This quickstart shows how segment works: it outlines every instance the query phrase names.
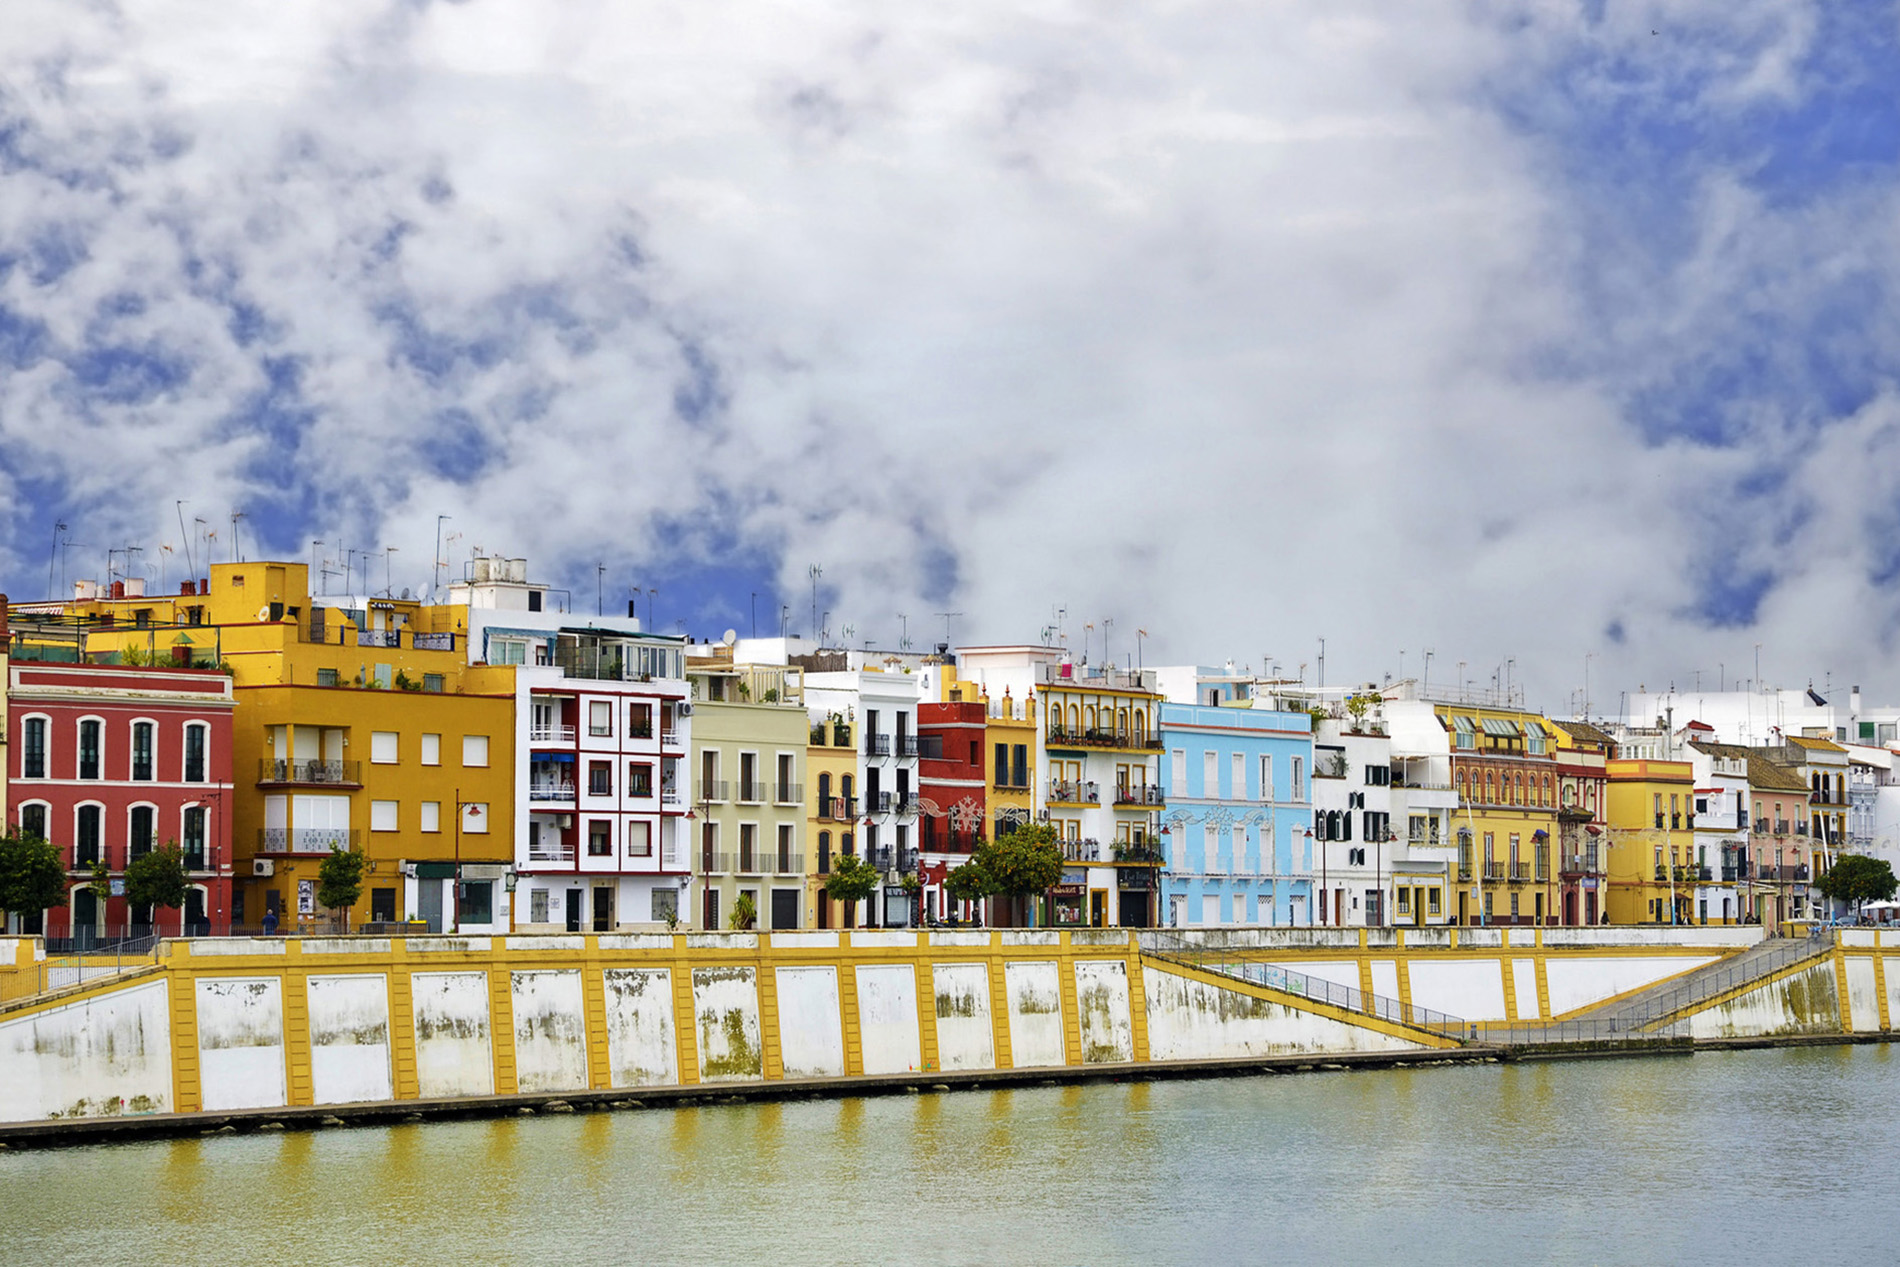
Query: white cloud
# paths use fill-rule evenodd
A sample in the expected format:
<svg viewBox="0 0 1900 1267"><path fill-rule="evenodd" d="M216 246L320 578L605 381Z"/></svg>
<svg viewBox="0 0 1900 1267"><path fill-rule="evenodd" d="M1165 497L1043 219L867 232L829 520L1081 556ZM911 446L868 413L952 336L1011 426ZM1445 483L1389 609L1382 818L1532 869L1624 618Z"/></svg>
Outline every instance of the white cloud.
<svg viewBox="0 0 1900 1267"><path fill-rule="evenodd" d="M1743 173L1683 155L1691 206L1679 259L1630 241L1569 183L1558 142L1493 105L1582 57L1570 88L1609 107L1630 87L1587 61L1639 58L1702 119L1800 95L1811 13L1771 5L1615 6L1595 24L1570 5L1514 5L1490 16L1439 4L971 5L900 15L872 6L280 4L260 13L186 2L86 11L42 0L12 5L0 103L28 165L1 166L0 251L21 256L49 233L83 244L84 259L47 286L22 262L0 273L0 306L45 325L36 353L0 378L0 448L11 465L69 483L86 540L169 538L174 496L218 512L290 489L277 548L301 557L311 535L399 545L419 576L441 510L464 539L578 573L609 557L639 573L679 530L776 557L788 596L823 562L834 623L892 636L898 613L961 608L960 635L1019 640L1066 605L1070 627L1113 616L1118 659L1145 625L1148 658L1310 661L1323 635L1333 676L1467 660L1480 681L1506 657L1557 707L1592 649L1604 679L1714 661L1727 644L1690 617L1713 550L1783 578L1736 646L1770 636L1789 656L1867 660L1898 614L1857 562L1873 548L1864 516L1837 507L1770 533L1727 490L1767 464L1802 497L1845 466L1868 506L1900 492L1851 445L1885 443L1880 403L1816 446L1770 401L1736 447L1651 438L1630 420L1632 396L1721 358L1756 303L1798 328L1840 269L1893 273L1892 236L1869 238L1892 196L1877 189L1790 209L1749 190ZM70 366L88 345L149 348L190 366L189 383L112 402L74 387ZM232 430L287 365L305 421L260 436ZM17 510L0 570L27 585L43 545ZM931 588L949 551L955 592ZM142 311L101 316L125 292Z"/></svg>

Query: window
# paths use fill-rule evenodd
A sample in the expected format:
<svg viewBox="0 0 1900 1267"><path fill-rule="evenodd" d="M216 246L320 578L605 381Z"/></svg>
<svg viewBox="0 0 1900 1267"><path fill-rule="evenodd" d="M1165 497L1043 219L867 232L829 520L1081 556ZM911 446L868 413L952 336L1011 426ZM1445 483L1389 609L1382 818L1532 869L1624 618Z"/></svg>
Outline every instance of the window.
<svg viewBox="0 0 1900 1267"><path fill-rule="evenodd" d="M398 760L398 736L396 732L384 732L378 731L371 734L371 763L376 764L396 764Z"/></svg>
<svg viewBox="0 0 1900 1267"><path fill-rule="evenodd" d="M102 722L95 720L86 720L79 723L79 743L78 778L88 780L100 779Z"/></svg>
<svg viewBox="0 0 1900 1267"><path fill-rule="evenodd" d="M47 718L33 717L25 720L23 730L22 778L46 778L46 736Z"/></svg>
<svg viewBox="0 0 1900 1267"><path fill-rule="evenodd" d="M1236 752L1231 754L1230 765L1231 795L1234 799L1246 799L1246 778L1245 757L1243 753Z"/></svg>
<svg viewBox="0 0 1900 1267"><path fill-rule="evenodd" d="M154 777L154 764L153 743L155 726L150 722L135 722L132 728L132 761L131 778L135 781L152 781Z"/></svg>
<svg viewBox="0 0 1900 1267"><path fill-rule="evenodd" d="M831 832L821 830L818 834L818 874L829 875L831 868Z"/></svg>
<svg viewBox="0 0 1900 1267"><path fill-rule="evenodd" d="M793 755L786 753L779 753L776 759L776 780L773 797L775 802L781 804L795 803L799 799L800 793L795 781L795 767Z"/></svg>
<svg viewBox="0 0 1900 1267"><path fill-rule="evenodd" d="M1027 744L1016 744L1012 746L1013 762L1013 787L1024 788L1029 787L1028 760L1027 756L1028 748Z"/></svg>
<svg viewBox="0 0 1900 1267"><path fill-rule="evenodd" d="M748 803L757 802L763 799L757 780L757 754L749 752L742 752L739 757L739 784L737 800Z"/></svg>
<svg viewBox="0 0 1900 1267"><path fill-rule="evenodd" d="M995 763L994 783L999 787L1008 785L1009 775L1009 746L1004 743L998 743L994 745Z"/></svg>
<svg viewBox="0 0 1900 1267"><path fill-rule="evenodd" d="M155 809L151 806L141 805L132 808L129 813L128 860L141 857L151 852L154 844Z"/></svg>
<svg viewBox="0 0 1900 1267"><path fill-rule="evenodd" d="M489 830L489 807L487 803L465 803L462 808L461 829L465 834L487 834Z"/></svg>
<svg viewBox="0 0 1900 1267"><path fill-rule="evenodd" d="M426 801L419 804L419 830L426 833L436 833L440 831L440 815L441 803L437 801Z"/></svg>
<svg viewBox="0 0 1900 1267"><path fill-rule="evenodd" d="M183 778L185 782L198 783L206 781L206 767L207 727L199 724L192 724L185 727L185 741Z"/></svg>
<svg viewBox="0 0 1900 1267"><path fill-rule="evenodd" d="M47 818L48 806L43 803L32 803L21 806L19 817L20 828L23 835L43 840L47 839Z"/></svg>
<svg viewBox="0 0 1900 1267"><path fill-rule="evenodd" d="M1272 755L1262 755L1259 759L1259 790L1258 799L1271 802L1274 798L1273 785Z"/></svg>
<svg viewBox="0 0 1900 1267"><path fill-rule="evenodd" d="M1220 798L1218 753L1204 750L1202 780L1203 784L1202 797L1209 799Z"/></svg>
<svg viewBox="0 0 1900 1267"><path fill-rule="evenodd" d="M1433 887L1428 890L1428 915L1441 915L1441 888Z"/></svg>
<svg viewBox="0 0 1900 1267"><path fill-rule="evenodd" d="M589 736L600 737L612 736L613 731L613 709L610 701L591 701L589 707Z"/></svg>
<svg viewBox="0 0 1900 1267"><path fill-rule="evenodd" d="M612 855L611 836L611 822L604 820L590 820L588 826L588 856L593 857L607 857Z"/></svg>
<svg viewBox="0 0 1900 1267"><path fill-rule="evenodd" d="M102 807L95 805L82 805L77 809L74 854L76 868L90 868L99 862L102 831Z"/></svg>
<svg viewBox="0 0 1900 1267"><path fill-rule="evenodd" d="M533 889L530 894L530 922L537 923L549 923L549 892L544 889Z"/></svg>
<svg viewBox="0 0 1900 1267"><path fill-rule="evenodd" d="M493 917L493 880L461 883L460 909L457 915L458 922L473 924L490 924Z"/></svg>
<svg viewBox="0 0 1900 1267"><path fill-rule="evenodd" d="M652 706L644 703L635 703L628 706L628 717L627 738L652 738Z"/></svg>
<svg viewBox="0 0 1900 1267"><path fill-rule="evenodd" d="M440 734L432 734L426 733L421 736L420 749L420 763L425 766L439 766L441 762L440 754L441 740Z"/></svg>
<svg viewBox="0 0 1900 1267"><path fill-rule="evenodd" d="M463 767L484 768L489 765L489 740L487 735L464 735L462 761Z"/></svg>
<svg viewBox="0 0 1900 1267"><path fill-rule="evenodd" d="M428 693L443 693L445 682L444 675L437 673L424 673L423 678L423 692Z"/></svg>
<svg viewBox="0 0 1900 1267"><path fill-rule="evenodd" d="M651 826L648 822L635 822L627 824L625 830L626 848L625 852L628 857L648 857L652 855L651 840Z"/></svg>
<svg viewBox="0 0 1900 1267"><path fill-rule="evenodd" d="M611 763L602 761L589 762L589 772L588 794L594 796L608 796L612 794L611 779Z"/></svg>
<svg viewBox="0 0 1900 1267"><path fill-rule="evenodd" d="M316 684L321 687L337 687L340 683L338 670L333 668L319 668L316 673Z"/></svg>
<svg viewBox="0 0 1900 1267"><path fill-rule="evenodd" d="M631 798L648 798L652 796L652 767L650 763L630 763L628 767L628 777L626 795Z"/></svg>
<svg viewBox="0 0 1900 1267"><path fill-rule="evenodd" d="M385 663L380 663L373 666L372 671L375 688L386 690L391 688L393 679L392 666Z"/></svg>
<svg viewBox="0 0 1900 1267"><path fill-rule="evenodd" d="M1304 767L1304 760L1302 756L1295 755L1290 758L1289 783L1289 799L1296 802L1305 800Z"/></svg>
<svg viewBox="0 0 1900 1267"><path fill-rule="evenodd" d="M185 865L188 870L203 870L205 865L206 808L199 806L193 806L185 809L183 816L182 847Z"/></svg>
<svg viewBox="0 0 1900 1267"><path fill-rule="evenodd" d="M375 832L393 832L398 830L398 802L391 800L373 800L371 804L370 829Z"/></svg>
<svg viewBox="0 0 1900 1267"><path fill-rule="evenodd" d="M793 871L793 850L794 830L791 824L779 824L777 836L777 871L783 875Z"/></svg>

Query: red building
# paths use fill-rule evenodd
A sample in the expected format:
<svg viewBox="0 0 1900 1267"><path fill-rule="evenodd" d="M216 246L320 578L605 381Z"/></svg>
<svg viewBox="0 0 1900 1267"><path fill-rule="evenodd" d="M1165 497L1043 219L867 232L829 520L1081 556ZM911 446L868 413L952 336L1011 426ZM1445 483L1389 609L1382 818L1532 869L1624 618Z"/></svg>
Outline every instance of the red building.
<svg viewBox="0 0 1900 1267"><path fill-rule="evenodd" d="M13 824L60 847L71 883L67 906L38 914L9 913L22 931L80 940L203 932L229 925L232 886L230 836L233 689L231 679L219 671L36 661L33 645L14 645L8 671L8 814ZM126 863L175 841L184 853L189 887L184 909L132 909L122 894ZM110 873L110 891L101 898L92 878L101 859Z"/></svg>
<svg viewBox="0 0 1900 1267"><path fill-rule="evenodd" d="M948 871L961 864L982 842L985 824L987 708L980 700L918 704L917 723L920 741L919 789L923 802L919 846L920 891L925 919L955 913L967 917L971 912L957 909L940 888Z"/></svg>

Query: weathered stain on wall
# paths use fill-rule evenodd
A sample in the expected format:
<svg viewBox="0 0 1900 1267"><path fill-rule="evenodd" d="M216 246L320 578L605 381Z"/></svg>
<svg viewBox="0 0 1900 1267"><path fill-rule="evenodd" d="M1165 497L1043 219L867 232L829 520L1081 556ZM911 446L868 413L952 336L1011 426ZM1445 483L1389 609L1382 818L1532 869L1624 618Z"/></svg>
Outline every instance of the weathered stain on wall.
<svg viewBox="0 0 1900 1267"><path fill-rule="evenodd" d="M1774 1035L1820 1034L1840 1032L1838 992L1832 959L1825 959L1794 974L1692 1015L1689 1019L1690 1035L1697 1039L1755 1037Z"/></svg>
<svg viewBox="0 0 1900 1267"><path fill-rule="evenodd" d="M679 1081L671 970L666 969L606 969L604 978L611 1085L617 1088L675 1084Z"/></svg>
<svg viewBox="0 0 1900 1267"><path fill-rule="evenodd" d="M385 974L309 976L307 990L314 1103L325 1104L379 1101L392 1098L388 1013L388 992Z"/></svg>
<svg viewBox="0 0 1900 1267"><path fill-rule="evenodd" d="M200 1059L201 1098L205 1110L283 1106L286 1102L286 1074L283 1044L281 978L198 978L195 993Z"/></svg>
<svg viewBox="0 0 1900 1267"><path fill-rule="evenodd" d="M1238 991L1221 988L1147 966L1144 975L1150 1060L1188 1060L1253 1057L1276 1055L1419 1050L1423 1045L1306 1012Z"/></svg>
<svg viewBox="0 0 1900 1267"><path fill-rule="evenodd" d="M1511 961L1513 1000L1516 1017L1519 1021L1540 1019L1540 1007L1536 979L1536 963L1534 959L1518 958Z"/></svg>
<svg viewBox="0 0 1900 1267"><path fill-rule="evenodd" d="M487 973L483 972L415 973L411 976L419 1094L427 1098L493 1094L494 1086Z"/></svg>
<svg viewBox="0 0 1900 1267"><path fill-rule="evenodd" d="M1877 1032L1880 1028L1880 991L1872 956L1847 956L1844 963L1848 989L1848 1016L1852 1032Z"/></svg>
<svg viewBox="0 0 1900 1267"><path fill-rule="evenodd" d="M589 1085L581 976L578 969L515 971L510 975L517 1083L521 1093L584 1090Z"/></svg>
<svg viewBox="0 0 1900 1267"><path fill-rule="evenodd" d="M909 964L858 965L856 969L860 1039L864 1074L902 1073L918 1070L921 1066L915 968Z"/></svg>
<svg viewBox="0 0 1900 1267"><path fill-rule="evenodd" d="M991 1069L995 1067L993 1019L991 1010L989 973L985 965L977 962L933 965L932 976L934 990L939 1064L944 1070Z"/></svg>
<svg viewBox="0 0 1900 1267"><path fill-rule="evenodd" d="M1132 1061L1135 1055L1126 964L1121 960L1080 960L1074 964L1083 1063L1110 1063Z"/></svg>
<svg viewBox="0 0 1900 1267"><path fill-rule="evenodd" d="M168 993L164 982L147 982L110 994L0 1022L0 1120L13 1121L171 1111L172 1059Z"/></svg>
<svg viewBox="0 0 1900 1267"><path fill-rule="evenodd" d="M755 969L748 967L694 968L693 983L701 1081L757 1080L763 1078L763 1063Z"/></svg>
<svg viewBox="0 0 1900 1267"><path fill-rule="evenodd" d="M1066 1063L1058 968L1055 961L1040 962L1009 962L1004 966L1012 1063L1016 1067L1060 1066Z"/></svg>
<svg viewBox="0 0 1900 1267"><path fill-rule="evenodd" d="M781 967L775 971L782 1061L786 1078L835 1077L844 1075L845 1067L837 969L829 967Z"/></svg>

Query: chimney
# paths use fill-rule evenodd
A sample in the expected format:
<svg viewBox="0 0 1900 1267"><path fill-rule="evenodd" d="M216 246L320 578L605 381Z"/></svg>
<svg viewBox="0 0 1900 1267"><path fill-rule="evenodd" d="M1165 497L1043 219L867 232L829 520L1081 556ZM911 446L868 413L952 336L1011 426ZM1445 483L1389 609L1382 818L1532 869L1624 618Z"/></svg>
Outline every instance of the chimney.
<svg viewBox="0 0 1900 1267"><path fill-rule="evenodd" d="M629 598L627 614L629 618L637 618L637 600Z"/></svg>
<svg viewBox="0 0 1900 1267"><path fill-rule="evenodd" d="M122 600L125 596L125 583L122 581L112 581L110 589L110 595L113 600Z"/></svg>
<svg viewBox="0 0 1900 1267"><path fill-rule="evenodd" d="M210 591L209 582L208 578L200 578L198 594L208 596Z"/></svg>
<svg viewBox="0 0 1900 1267"><path fill-rule="evenodd" d="M181 582L181 588L180 592L181 596L194 596L196 593L196 581L187 579Z"/></svg>

